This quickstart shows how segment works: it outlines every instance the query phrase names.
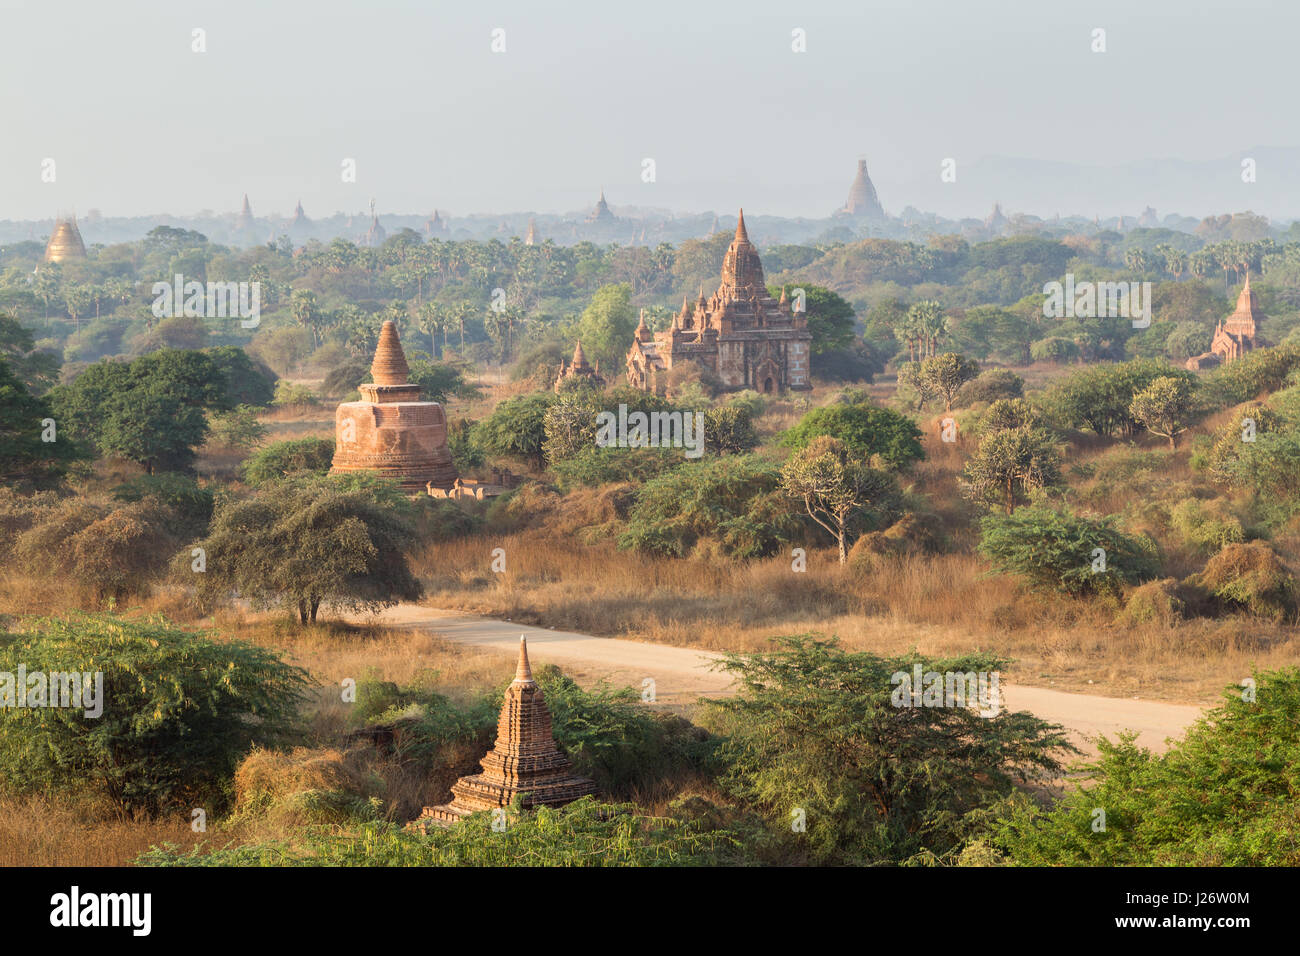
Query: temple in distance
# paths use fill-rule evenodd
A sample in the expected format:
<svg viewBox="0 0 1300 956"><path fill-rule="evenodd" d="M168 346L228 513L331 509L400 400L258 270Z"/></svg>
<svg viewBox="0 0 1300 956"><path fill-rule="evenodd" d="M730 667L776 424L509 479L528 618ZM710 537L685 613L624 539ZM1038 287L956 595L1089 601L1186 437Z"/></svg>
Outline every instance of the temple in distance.
<svg viewBox="0 0 1300 956"><path fill-rule="evenodd" d="M1257 297L1250 285L1250 277L1248 272L1233 312L1226 320L1221 320L1216 327L1209 351L1188 359L1185 365L1187 369L1195 371L1216 367L1221 364L1229 364L1251 350L1269 345L1258 333L1260 321L1265 317L1260 310Z"/></svg>
<svg viewBox="0 0 1300 956"><path fill-rule="evenodd" d="M666 387L668 373L683 362L692 362L718 377L725 390L751 389L764 394L810 389L810 356L811 336L804 313L793 311L783 288L779 301L769 294L757 250L748 238L742 209L739 214L736 232L724 258L719 289L706 300L702 292L692 309L685 298L670 327L656 334L648 328L642 316L626 358L627 380L634 388L659 393Z"/></svg>

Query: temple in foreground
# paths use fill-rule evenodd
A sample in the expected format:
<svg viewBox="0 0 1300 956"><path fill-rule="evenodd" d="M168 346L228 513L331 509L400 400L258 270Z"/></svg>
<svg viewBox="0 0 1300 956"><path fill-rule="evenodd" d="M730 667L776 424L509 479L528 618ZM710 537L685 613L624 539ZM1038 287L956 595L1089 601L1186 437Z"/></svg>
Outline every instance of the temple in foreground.
<svg viewBox="0 0 1300 956"><path fill-rule="evenodd" d="M524 807L561 805L597 792L593 780L574 775L571 761L559 748L554 739L550 713L544 702L542 691L532 677L525 640L521 635L516 675L506 692L498 723L496 745L481 761L482 773L460 778L452 788L453 800L448 804L424 808L414 825L418 826L430 823L452 823L474 812L507 807L518 794Z"/></svg>
<svg viewBox="0 0 1300 956"><path fill-rule="evenodd" d="M429 486L449 489L458 478L447 443L447 422L440 403L420 401L421 385L407 382L409 370L393 320L383 322L371 370L372 382L358 386L360 401L340 403L336 413L336 446L331 473L366 471L398 481L404 491L427 492Z"/></svg>
<svg viewBox="0 0 1300 956"><path fill-rule="evenodd" d="M748 238L742 208L734 237L725 255L719 288L707 301L702 292L692 310L685 298L669 329L653 334L642 317L625 361L629 384L644 391L663 392L670 370L684 362L692 362L718 377L724 389L751 389L764 394L810 389L810 334L804 313L793 311L783 288L779 302L768 293L758 252Z"/></svg>

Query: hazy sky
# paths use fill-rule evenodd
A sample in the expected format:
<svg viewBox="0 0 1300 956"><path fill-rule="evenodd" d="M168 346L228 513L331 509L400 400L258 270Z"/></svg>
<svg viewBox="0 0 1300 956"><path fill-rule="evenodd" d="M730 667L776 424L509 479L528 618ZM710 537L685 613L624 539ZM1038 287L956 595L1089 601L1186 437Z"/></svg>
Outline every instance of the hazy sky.
<svg viewBox="0 0 1300 956"><path fill-rule="evenodd" d="M772 2L553 2L269 0L70 2L0 2L0 219L45 218L66 207L118 215L235 211L245 191L258 215L289 214L300 197L310 217L363 209L373 195L381 212L561 212L590 206L602 184L610 202L688 211L716 210L821 217L843 202L857 158L864 155L886 208L895 213L910 201L948 216L987 211L992 198L961 178L962 166L992 155L1113 165L1148 159L1212 160L1256 146L1298 147L1294 60L1300 5L1288 0L1091 0ZM958 182L933 189L944 157L958 159ZM344 157L357 160L357 183L340 182ZM1090 52L1094 27L1106 29L1106 53ZM193 28L206 30L207 53L191 52ZM791 30L806 30L807 53L793 53ZM41 183L41 162L55 159L57 182ZM493 28L505 29L506 52L491 52ZM656 183L640 180L645 157L656 163Z"/></svg>

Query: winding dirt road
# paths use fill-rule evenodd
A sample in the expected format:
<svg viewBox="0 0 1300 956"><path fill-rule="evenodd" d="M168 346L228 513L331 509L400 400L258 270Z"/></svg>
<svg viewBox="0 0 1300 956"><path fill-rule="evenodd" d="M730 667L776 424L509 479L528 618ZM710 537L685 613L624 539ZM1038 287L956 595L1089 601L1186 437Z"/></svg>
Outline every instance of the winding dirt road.
<svg viewBox="0 0 1300 956"><path fill-rule="evenodd" d="M600 637L523 625L454 611L438 610L414 604L400 604L373 619L386 626L426 630L454 643L494 650L512 656L516 654L520 635L527 637L533 664L555 663L579 681L605 678L615 684L641 688L646 677L653 680L657 703L676 707L694 702L699 696L721 696L733 692L731 677L711 667L721 656L711 652L638 641ZM1139 744L1161 752L1166 746L1166 738L1179 737L1203 711L1196 706L1068 693L1045 688L1017 685L1005 678L1001 681L1003 703L1012 710L1027 710L1044 719L1069 729L1074 743L1090 755L1096 751L1085 739L1103 734L1113 739L1121 729L1137 731Z"/></svg>

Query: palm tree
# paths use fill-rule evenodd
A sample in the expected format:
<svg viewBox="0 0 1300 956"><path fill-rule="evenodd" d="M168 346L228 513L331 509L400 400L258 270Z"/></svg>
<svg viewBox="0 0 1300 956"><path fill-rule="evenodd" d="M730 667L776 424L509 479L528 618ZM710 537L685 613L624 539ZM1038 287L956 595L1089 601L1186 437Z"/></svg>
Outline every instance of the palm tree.
<svg viewBox="0 0 1300 956"><path fill-rule="evenodd" d="M923 355L934 356L938 340L948 334L949 323L939 302L932 300L923 300L913 305L908 311L908 324L912 329Z"/></svg>
<svg viewBox="0 0 1300 956"><path fill-rule="evenodd" d="M431 343L431 357L436 358L442 357L437 348L436 334L440 329L444 332L444 350L446 343L447 319L442 310L437 303L431 302L418 306L418 327L425 333L430 335Z"/></svg>

